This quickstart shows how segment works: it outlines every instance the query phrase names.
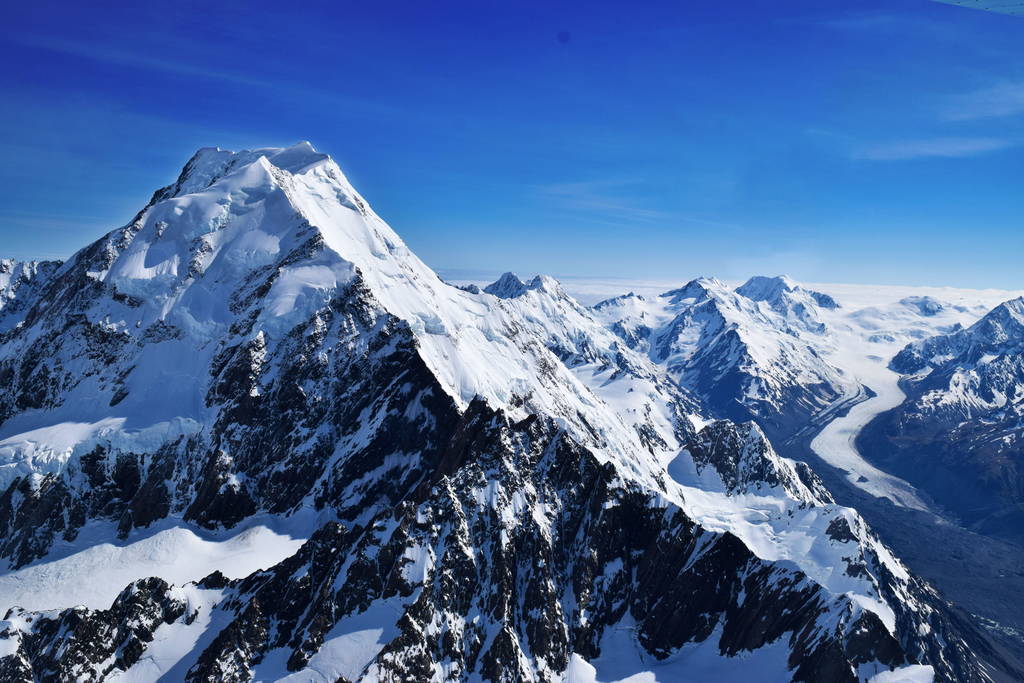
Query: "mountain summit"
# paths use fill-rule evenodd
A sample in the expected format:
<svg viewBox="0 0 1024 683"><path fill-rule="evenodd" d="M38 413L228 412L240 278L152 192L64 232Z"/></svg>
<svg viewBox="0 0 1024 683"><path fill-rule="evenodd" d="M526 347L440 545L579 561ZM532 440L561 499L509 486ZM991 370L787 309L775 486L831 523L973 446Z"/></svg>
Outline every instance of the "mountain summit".
<svg viewBox="0 0 1024 683"><path fill-rule="evenodd" d="M984 640L959 621L929 585L910 574L853 510L837 505L811 470L778 456L759 427L710 418L706 399L677 373L698 355L686 326L729 345L738 333L724 311L753 315L761 304L703 283L672 310L671 334L637 347L543 276L527 284L510 275L481 293L447 285L418 259L355 191L333 160L302 143L289 148L235 152L205 148L125 226L110 232L28 287L14 289L0 350L0 555L35 605L0 604L0 678L7 680L317 680L529 681L615 680L646 672L676 680L697 666L719 680L752 671L778 681L865 681L890 674L963 681L987 681ZM149 547L182 534L197 536L204 552L173 553L157 567L137 562L96 573L87 596L47 567L113 548ZM281 528L302 545L276 542L274 560L243 567L217 548Z"/></svg>

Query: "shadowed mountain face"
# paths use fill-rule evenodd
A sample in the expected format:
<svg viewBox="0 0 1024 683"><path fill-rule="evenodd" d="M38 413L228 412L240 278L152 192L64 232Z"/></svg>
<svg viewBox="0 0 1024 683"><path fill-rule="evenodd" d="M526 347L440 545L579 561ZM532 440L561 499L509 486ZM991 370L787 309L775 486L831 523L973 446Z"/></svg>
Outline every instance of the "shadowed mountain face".
<svg viewBox="0 0 1024 683"><path fill-rule="evenodd" d="M753 658L777 681L864 681L889 670L953 681L984 681L996 654L880 542L854 510L836 505L811 470L778 456L758 426L704 418L703 395L678 377L689 364L691 321L706 373L740 336L722 310L783 317L808 335L818 333L814 309L835 304L784 283L754 282L732 303L700 284L666 295L667 306L686 305L661 335L616 333L547 277L524 283L510 275L483 291L447 286L368 207L332 160L306 144L243 152L204 149L129 224L103 237L13 296L0 344L0 551L14 574L44 565L75 544L130 543L140 529L170 523L214 534L268 519L288 522L308 539L294 555L240 578L215 571L181 585L139 574L106 609L86 608L38 572L39 591L54 591L54 609L34 612L10 605L0 626L0 678L7 680L220 680L439 680L556 681L583 671L641 673L700 659L724 680ZM794 345L800 359L781 369L798 374L809 412L841 381L827 366L801 363L814 355ZM779 347L764 357L775 371L790 347ZM765 389L754 404L787 399ZM770 388L771 376L747 374Z"/></svg>
<svg viewBox="0 0 1024 683"><path fill-rule="evenodd" d="M999 305L971 327L910 344L892 360L891 367L905 375L906 402L872 422L860 439L871 457L926 491L971 529L1024 544L1024 299L1015 299Z"/></svg>

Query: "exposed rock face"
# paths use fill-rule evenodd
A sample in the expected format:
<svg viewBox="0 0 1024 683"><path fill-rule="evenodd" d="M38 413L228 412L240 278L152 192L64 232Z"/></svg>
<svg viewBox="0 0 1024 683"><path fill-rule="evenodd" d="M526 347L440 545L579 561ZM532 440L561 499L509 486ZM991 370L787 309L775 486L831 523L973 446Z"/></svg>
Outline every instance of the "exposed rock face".
<svg viewBox="0 0 1024 683"><path fill-rule="evenodd" d="M14 608L0 627L0 675L6 680L105 680L124 670L145 679L156 665L165 676L200 681L275 679L301 671L339 680L561 681L572 660L617 656L623 630L637 664L685 656L686 646L710 641L726 678L734 655L784 647L786 664L774 673L799 681L857 681L909 663L926 664L943 680L983 681L989 656L928 586L910 575L852 510L837 506L811 471L777 456L757 426L717 420L701 428L703 407L665 368L679 339L635 335L655 351L616 335L545 276L525 284L511 275L481 293L443 284L370 209L329 158L302 143L292 148L235 153L202 149L132 222L79 252L48 279L0 344L0 555L17 567L48 557L58 543L79 538L83 528L108 540L160 522L214 530L233 528L257 516L313 520L301 550L272 567L230 581L221 572L177 588L158 578L140 579L124 590L109 609L34 613ZM758 311L782 305L762 286ZM717 350L736 334L707 331Z"/></svg>
<svg viewBox="0 0 1024 683"><path fill-rule="evenodd" d="M158 627L183 619L189 620L188 604L181 590L174 589L158 577L138 581L125 588L108 610L91 612L83 608L71 608L56 614L42 614L25 612L16 608L5 616L0 637L16 644L15 654L0 658L0 679L7 681L68 680L103 680L110 674L126 670L138 662Z"/></svg>
<svg viewBox="0 0 1024 683"><path fill-rule="evenodd" d="M60 261L35 261L21 262L8 259L0 259L0 335L19 325L28 307L45 287L61 265Z"/></svg>
<svg viewBox="0 0 1024 683"><path fill-rule="evenodd" d="M282 673L304 670L330 635L364 614L377 614L385 634L379 648L340 673L347 680L462 680L476 676L499 681L556 681L573 653L599 659L612 628L630 623L642 648L660 660L687 644L715 636L722 655L737 655L783 639L789 646L793 681L857 681L864 666L871 672L926 658L956 680L984 680L965 645L953 640L945 647L918 634L929 629L952 636L940 602L923 584L898 580L875 553L861 554L864 529L853 530L841 515L835 518L832 544L845 548L858 571L876 577L881 594L895 606L899 637L894 637L876 614L824 589L793 568L760 560L733 534L707 531L678 508L625 480L543 421L512 423L480 402L470 406L446 450L445 464L432 476L433 485L358 525L324 525L293 558L237 582L209 576L200 587L225 590L217 608L225 625L188 670L188 681L248 680L266 675L275 662L284 662ZM17 656L0 660L16 680L32 680L22 672L94 671L101 661L113 670L130 668L139 657L134 652L163 624L195 618L169 587L155 579L127 589L108 612L66 612L56 620L18 613L7 630L20 644ZM127 655L110 664L108 649L95 648L97 633L132 645ZM88 654L80 665L47 654L67 642ZM78 625L71 636L57 634L71 620Z"/></svg>
<svg viewBox="0 0 1024 683"><path fill-rule="evenodd" d="M752 422L737 424L724 420L713 422L702 429L690 443L688 449L698 469L710 466L718 473L730 494L745 493L756 493L762 489L781 487L794 499L807 502L830 503L834 502L824 485L805 463L788 460L777 455L758 426Z"/></svg>
<svg viewBox="0 0 1024 683"><path fill-rule="evenodd" d="M872 457L924 490L975 530L1024 543L1024 388L1024 300L1018 299L999 305L971 327L910 344L893 359L891 368L906 375L904 387L908 397L900 406L880 416L862 433L861 444Z"/></svg>

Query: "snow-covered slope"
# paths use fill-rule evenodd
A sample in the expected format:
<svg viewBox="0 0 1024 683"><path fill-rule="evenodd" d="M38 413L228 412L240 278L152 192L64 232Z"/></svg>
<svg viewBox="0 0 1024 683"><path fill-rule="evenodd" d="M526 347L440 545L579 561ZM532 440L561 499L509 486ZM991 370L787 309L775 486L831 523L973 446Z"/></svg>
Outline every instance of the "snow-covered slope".
<svg viewBox="0 0 1024 683"><path fill-rule="evenodd" d="M876 420L864 433L863 443L879 461L918 485L969 525L985 533L1020 541L1024 536L1021 531L1024 520L1024 297L1002 303L968 328L956 327L953 331L908 344L891 362L891 369L904 374L907 399Z"/></svg>
<svg viewBox="0 0 1024 683"><path fill-rule="evenodd" d="M132 581L106 610L53 604L50 611L11 610L0 628L0 679L91 678L234 680L327 676L371 680L561 680L571 664L615 657L625 628L641 661L670 659L703 644L705 664L724 672L750 650L778 663L777 649L788 651L779 679L854 681L916 663L946 680L986 680L969 627L956 624L932 589L909 574L852 510L836 506L810 470L777 456L757 426L705 421L677 377L687 358L700 357L711 374L717 362L691 336L721 351L729 312L792 325L746 355L806 388L831 370L810 362L800 334L818 334L814 311L829 302L784 283L780 293L754 282L745 297L703 282L665 297L680 323L648 349L615 334L547 277L526 284L508 276L487 291L468 291L442 283L368 207L332 160L305 144L246 152L200 149L175 183L161 190L131 222L82 250L56 271L0 346L0 552L11 564L6 581L31 581L44 593L70 547L87 559L91 545L131 546L145 530L210 530L210 544L230 543L235 529L272 519L306 542L297 552L245 577L217 572L186 586L130 573L153 569L143 561L95 581ZM768 375L754 378L759 400L776 396ZM62 599L81 603L69 588Z"/></svg>
<svg viewBox="0 0 1024 683"><path fill-rule="evenodd" d="M737 420L755 419L774 439L783 440L809 423L813 417L841 399L857 395L862 390L856 381L822 357L829 347L826 324L822 321L822 309L832 310L838 306L829 296L803 288L784 277L756 277L734 290L717 280L702 278L652 299L630 294L600 302L593 307L595 314L632 347L647 353L653 361L663 365L678 383L702 398L712 412Z"/></svg>

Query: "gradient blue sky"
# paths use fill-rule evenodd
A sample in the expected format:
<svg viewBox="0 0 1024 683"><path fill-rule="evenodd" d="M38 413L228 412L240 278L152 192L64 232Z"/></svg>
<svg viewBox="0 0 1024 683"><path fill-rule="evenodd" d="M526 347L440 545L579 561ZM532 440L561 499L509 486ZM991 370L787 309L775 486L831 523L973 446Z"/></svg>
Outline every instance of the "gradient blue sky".
<svg viewBox="0 0 1024 683"><path fill-rule="evenodd" d="M729 279L784 271L802 280L1024 288L1024 20L919 0L590 3L475 2L285 3L4 3L0 41L0 256L60 258L131 218L155 188L171 181L195 148L282 145L305 139L336 158L358 189L432 267L452 271L680 279L706 274Z"/></svg>

